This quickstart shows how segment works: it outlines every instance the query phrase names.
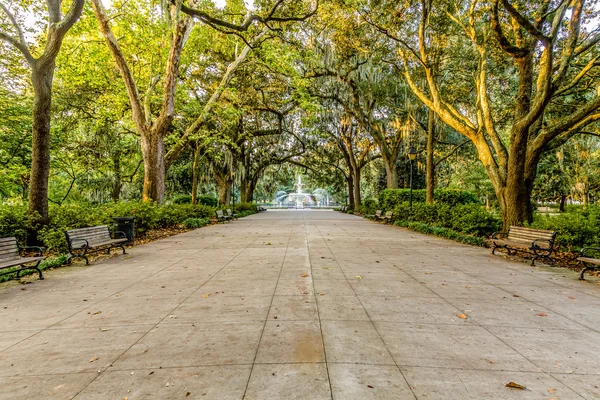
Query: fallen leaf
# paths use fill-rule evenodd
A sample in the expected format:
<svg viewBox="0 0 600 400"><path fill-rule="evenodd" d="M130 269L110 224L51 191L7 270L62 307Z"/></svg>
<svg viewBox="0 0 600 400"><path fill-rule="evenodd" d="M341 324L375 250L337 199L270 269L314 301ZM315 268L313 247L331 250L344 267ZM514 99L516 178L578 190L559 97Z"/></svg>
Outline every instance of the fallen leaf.
<svg viewBox="0 0 600 400"><path fill-rule="evenodd" d="M328 267L323 267L323 269L328 270L330 270L331 272L332 268Z"/></svg>
<svg viewBox="0 0 600 400"><path fill-rule="evenodd" d="M511 381L505 385L506 387L513 388L521 390L525 390L527 388L524 386Z"/></svg>
<svg viewBox="0 0 600 400"><path fill-rule="evenodd" d="M367 385L367 387L372 389L375 388L371 385Z"/></svg>
<svg viewBox="0 0 600 400"><path fill-rule="evenodd" d="M462 319L467 319L467 316L464 314L456 314L456 316Z"/></svg>
<svg viewBox="0 0 600 400"><path fill-rule="evenodd" d="M360 275L356 275L355 278L358 279L362 279L362 276Z"/></svg>
<svg viewBox="0 0 600 400"><path fill-rule="evenodd" d="M300 276L304 277L308 277L310 275L307 274L303 274Z"/></svg>
<svg viewBox="0 0 600 400"><path fill-rule="evenodd" d="M517 297L517 298L521 296L517 295L513 295L513 297Z"/></svg>
<svg viewBox="0 0 600 400"><path fill-rule="evenodd" d="M272 245L271 242L267 242L266 245Z"/></svg>
<svg viewBox="0 0 600 400"><path fill-rule="evenodd" d="M91 363L96 361L100 358L99 357L95 357L91 359L90 360L89 362Z"/></svg>
<svg viewBox="0 0 600 400"><path fill-rule="evenodd" d="M471 286L467 286L469 285L465 286L467 288L471 288Z"/></svg>
<svg viewBox="0 0 600 400"><path fill-rule="evenodd" d="M571 299L575 299L575 297L574 296L570 296L567 298Z"/></svg>
<svg viewBox="0 0 600 400"><path fill-rule="evenodd" d="M207 298L211 295L209 294L204 294L203 293L202 298Z"/></svg>
<svg viewBox="0 0 600 400"><path fill-rule="evenodd" d="M109 331L107 330L109 329L105 328L100 327L100 329L99 327L100 331L104 332Z"/></svg>
<svg viewBox="0 0 600 400"><path fill-rule="evenodd" d="M101 314L101 311L97 311L92 314L95 315Z"/></svg>
<svg viewBox="0 0 600 400"><path fill-rule="evenodd" d="M550 392L551 394L555 392L557 390L553 388L550 388L547 390L549 394Z"/></svg>
<svg viewBox="0 0 600 400"><path fill-rule="evenodd" d="M187 392L186 395L186 397L189 397L191 394L191 392Z"/></svg>
<svg viewBox="0 0 600 400"><path fill-rule="evenodd" d="M548 315L544 313L540 313L535 315L537 315L538 316L545 317Z"/></svg>

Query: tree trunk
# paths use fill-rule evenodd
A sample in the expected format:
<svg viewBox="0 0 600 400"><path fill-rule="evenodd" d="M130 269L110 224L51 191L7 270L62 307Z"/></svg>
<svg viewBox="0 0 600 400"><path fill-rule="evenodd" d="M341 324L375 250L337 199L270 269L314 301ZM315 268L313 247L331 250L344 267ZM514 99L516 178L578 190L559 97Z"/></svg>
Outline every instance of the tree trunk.
<svg viewBox="0 0 600 400"><path fill-rule="evenodd" d="M361 206L361 194L360 187L361 189L360 178L360 169L356 168L353 173L354 181L353 179L354 199L354 208L355 212L359 212L360 204Z"/></svg>
<svg viewBox="0 0 600 400"><path fill-rule="evenodd" d="M231 200L231 185L232 181L230 180L224 179L226 180L217 180L219 203L221 205L229 205Z"/></svg>
<svg viewBox="0 0 600 400"><path fill-rule="evenodd" d="M144 162L144 183L142 197L143 201L147 201L152 200L162 204L164 199L165 181L164 148L164 144L162 135L156 132L149 132L151 133L142 135L141 140L141 145Z"/></svg>
<svg viewBox="0 0 600 400"><path fill-rule="evenodd" d="M502 219L502 227L505 232L512 225L520 226L525 222L533 222L533 210L531 202L531 193L533 188L533 184L521 176L520 185L516 185L512 182L500 190L497 194L500 204ZM509 182L519 178L509 177Z"/></svg>
<svg viewBox="0 0 600 400"><path fill-rule="evenodd" d="M426 166L427 170L426 175L426 202L430 204L434 202L435 178L434 144L435 132L435 123L434 112L430 109L428 113L427 141L426 158Z"/></svg>
<svg viewBox="0 0 600 400"><path fill-rule="evenodd" d="M382 153L382 160L383 160L386 172L386 185L388 189L394 189L398 188L398 176L396 168L396 159L391 159L390 157L386 156Z"/></svg>
<svg viewBox="0 0 600 400"><path fill-rule="evenodd" d="M39 213L40 223L45 224L49 221L48 212L48 187L50 167L50 129L52 94L52 83L55 66L55 62L53 61L41 65L40 67L34 66L32 70L32 81L35 99L34 100L32 130L32 160L28 207L30 215Z"/></svg>
<svg viewBox="0 0 600 400"><path fill-rule="evenodd" d="M560 199L559 208L559 212L565 212L566 210L566 200L567 196L565 194L561 194Z"/></svg>
<svg viewBox="0 0 600 400"><path fill-rule="evenodd" d="M120 194L122 185L121 166L121 153L117 150L113 155L113 169L114 173L113 184L111 195L113 202L118 202L120 198Z"/></svg>
<svg viewBox="0 0 600 400"><path fill-rule="evenodd" d="M194 155L192 169L193 167L192 176L192 204L195 205L197 204L198 180L199 180L198 167L200 156L200 150L201 146L197 143L194 151Z"/></svg>
<svg viewBox="0 0 600 400"><path fill-rule="evenodd" d="M354 181L353 174L349 174L346 179L347 179L348 191L348 207L350 208L354 208L354 202L355 204L354 195Z"/></svg>

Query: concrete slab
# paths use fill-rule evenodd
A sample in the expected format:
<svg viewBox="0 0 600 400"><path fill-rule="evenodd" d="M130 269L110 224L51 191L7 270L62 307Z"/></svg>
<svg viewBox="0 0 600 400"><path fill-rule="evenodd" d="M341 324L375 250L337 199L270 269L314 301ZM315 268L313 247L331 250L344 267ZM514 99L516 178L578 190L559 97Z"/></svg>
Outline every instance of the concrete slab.
<svg viewBox="0 0 600 400"><path fill-rule="evenodd" d="M600 399L600 287L593 282L579 282L574 272L545 267L533 267L507 258L490 256L488 251L330 211L269 211L230 223L207 227L133 248L124 256L118 255L87 266L80 265L46 272L46 280L23 285L12 282L0 284L0 399L210 398L226 399ZM526 391L505 387L510 381L526 386Z"/></svg>

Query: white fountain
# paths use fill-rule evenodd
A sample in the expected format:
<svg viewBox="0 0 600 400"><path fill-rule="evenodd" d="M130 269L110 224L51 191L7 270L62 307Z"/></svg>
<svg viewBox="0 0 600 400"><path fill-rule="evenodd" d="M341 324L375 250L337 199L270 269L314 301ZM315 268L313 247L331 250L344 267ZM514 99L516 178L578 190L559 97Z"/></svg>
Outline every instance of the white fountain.
<svg viewBox="0 0 600 400"><path fill-rule="evenodd" d="M295 186L297 191L289 193L284 191L278 191L275 195L274 203L281 207L300 209L307 207L311 208L315 206L329 205L329 197L327 191L324 189L317 188L311 193L304 193L302 180L299 174Z"/></svg>

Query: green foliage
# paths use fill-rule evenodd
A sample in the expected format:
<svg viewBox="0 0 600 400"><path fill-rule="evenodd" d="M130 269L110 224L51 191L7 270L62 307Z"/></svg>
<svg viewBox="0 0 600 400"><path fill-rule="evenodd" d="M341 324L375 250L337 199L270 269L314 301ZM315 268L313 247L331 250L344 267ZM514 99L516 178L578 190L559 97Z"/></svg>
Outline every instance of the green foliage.
<svg viewBox="0 0 600 400"><path fill-rule="evenodd" d="M362 203L360 207L360 211L362 214L371 215L375 213L378 207L378 203L376 199L367 199L362 202Z"/></svg>
<svg viewBox="0 0 600 400"><path fill-rule="evenodd" d="M49 216L50 220L49 224L41 228L36 225L32 218L28 218L26 206L0 206L0 237L15 236L22 241L26 239L27 229L37 229L38 236L47 250L65 252L67 248L64 230L100 225L112 226L114 217L134 216L135 220L135 227L136 235L144 235L149 229L167 228L181 224L188 218L205 219L214 215L214 208L203 205L180 204L160 205L150 202L121 202L99 205L94 205L86 203L76 203L59 206L54 205L50 207Z"/></svg>
<svg viewBox="0 0 600 400"><path fill-rule="evenodd" d="M189 228L193 229L202 227L208 225L210 225L210 220L207 218L188 218L183 221L183 225L187 228Z"/></svg>
<svg viewBox="0 0 600 400"><path fill-rule="evenodd" d="M27 236L27 229L30 225L30 220L27 213L27 207L20 205L0 205L0 237L16 237L21 242L25 240Z"/></svg>
<svg viewBox="0 0 600 400"><path fill-rule="evenodd" d="M238 214L241 212L246 211L251 211L252 213L256 213L257 211L257 206L254 204L250 202L246 202L244 203L240 203L235 205L235 209Z"/></svg>
<svg viewBox="0 0 600 400"><path fill-rule="evenodd" d="M485 247L485 242L484 238L463 234L454 230L442 227L432 226L425 223L413 221L399 220L394 222L394 225L407 228L423 234L429 234L471 245Z"/></svg>
<svg viewBox="0 0 600 400"><path fill-rule="evenodd" d="M568 212L555 215L535 215L534 222L529 226L533 228L552 230L557 231L556 243L563 249L571 251L578 250L582 247L600 247L600 207L596 206L591 206L587 210L579 208L570 207Z"/></svg>
<svg viewBox="0 0 600 400"><path fill-rule="evenodd" d="M198 197L198 203L204 205L212 207L217 207L218 205L218 199L214 197L205 195L203 196Z"/></svg>
<svg viewBox="0 0 600 400"><path fill-rule="evenodd" d="M176 204L191 204L192 200L192 196L187 194L181 194L183 195L178 195L173 198L173 203Z"/></svg>
<svg viewBox="0 0 600 400"><path fill-rule="evenodd" d="M467 204L480 204L480 201L474 193L468 191L453 189L436 189L434 193L434 198L436 203L441 203L450 205ZM409 201L410 193L410 189L386 189L380 192L379 199L380 208L381 207L386 210L393 210L398 204ZM424 203L426 199L426 189L420 189L418 190L413 190L412 197L414 203Z"/></svg>
<svg viewBox="0 0 600 400"><path fill-rule="evenodd" d="M479 236L487 236L496 231L500 230L501 222L498 216L486 210L483 206L476 204L465 204L452 206L448 204L438 203L429 204L425 203L413 203L412 212L411 214L409 203L404 202L394 208L394 218L398 220L409 221L414 221L437 227L445 228L465 234Z"/></svg>

